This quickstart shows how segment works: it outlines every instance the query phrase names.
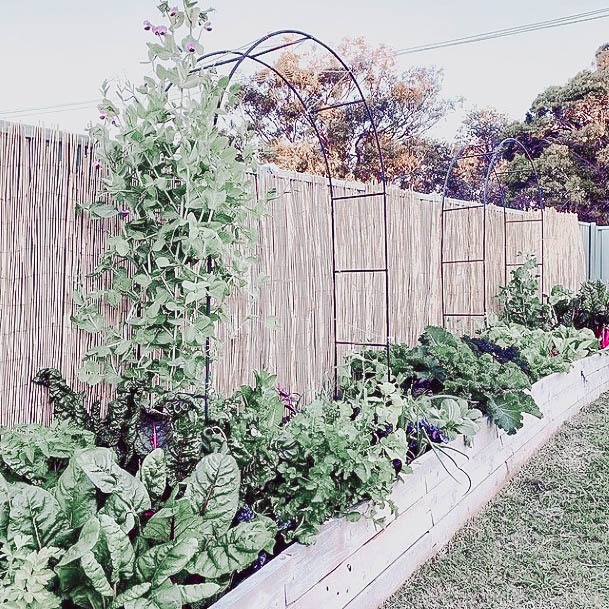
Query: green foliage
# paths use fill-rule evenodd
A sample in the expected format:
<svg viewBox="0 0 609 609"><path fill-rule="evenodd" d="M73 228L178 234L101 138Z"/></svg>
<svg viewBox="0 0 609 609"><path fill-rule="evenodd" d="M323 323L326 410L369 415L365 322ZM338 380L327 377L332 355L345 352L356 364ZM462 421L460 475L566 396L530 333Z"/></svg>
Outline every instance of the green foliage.
<svg viewBox="0 0 609 609"><path fill-rule="evenodd" d="M527 362L527 371L532 381L536 381L543 377L556 372L567 372L572 362L592 354L598 350L599 342L591 330L579 330L572 327L558 326L548 331L540 329L531 329L522 325L494 323L480 333L483 337L502 347L514 346L518 349L520 356Z"/></svg>
<svg viewBox="0 0 609 609"><path fill-rule="evenodd" d="M406 363L408 373L414 369L414 377L434 382L445 392L461 397L473 402L474 406L486 414L500 427L509 433L513 433L522 426L522 412L540 416L539 410L530 395L526 392L530 387L530 381L524 372L512 362L501 364L489 354L478 355L461 339L440 327L428 327L420 339L420 345L414 348L401 361ZM508 409L514 413L511 417L505 416L504 409ZM395 374L402 373L392 362Z"/></svg>
<svg viewBox="0 0 609 609"><path fill-rule="evenodd" d="M572 308L573 292L561 285L554 285L548 298L548 303L552 308L554 316L558 324L569 326L573 325L573 313Z"/></svg>
<svg viewBox="0 0 609 609"><path fill-rule="evenodd" d="M541 302L538 276L533 273L537 268L537 262L535 257L528 257L524 263L511 271L511 278L507 285L501 287L498 296L501 307L499 315L500 320L509 324L520 324L532 328L548 328L553 322L551 306Z"/></svg>
<svg viewBox="0 0 609 609"><path fill-rule="evenodd" d="M55 482L61 470L76 450L93 444L93 434L64 423L56 423L50 427L41 425L25 425L14 428L0 428L0 473L12 481L23 481L38 485L47 486Z"/></svg>
<svg viewBox="0 0 609 609"><path fill-rule="evenodd" d="M311 541L318 528L332 516L350 514L357 503L369 499L378 507L385 505L396 475L392 459L406 460L408 442L404 429L398 429L398 421L405 406L395 386L383 386L383 394L356 400L332 401L320 397L290 417L284 417L285 409L275 385L275 377L260 371L255 377L255 387L244 387L219 408L218 424L226 437L228 448L235 457L242 473L242 487L241 502L276 520L284 530L285 536L307 543ZM392 425L396 432L381 437L374 433L387 425Z"/></svg>
<svg viewBox="0 0 609 609"><path fill-rule="evenodd" d="M276 491L271 497L272 510L283 520L296 520L295 534L300 541L310 541L320 525L332 516L349 514L361 500L370 500L378 507L385 506L396 476L391 460L395 458L405 459L408 448L406 434L402 429L375 441L374 430L384 423L375 420L375 407L369 402L357 402L358 411L354 412L353 403L316 399L291 420L278 446L282 456L277 469Z"/></svg>
<svg viewBox="0 0 609 609"><path fill-rule="evenodd" d="M44 547L39 550L31 549L31 539L22 535L17 535L10 541L3 541L0 550L0 606L4 609L60 609L61 598L48 588L55 575L49 563L61 556L61 550L53 547Z"/></svg>
<svg viewBox="0 0 609 609"><path fill-rule="evenodd" d="M261 489L267 489L277 477L277 470L280 459L279 439L283 434L282 425L285 408L276 387L276 377L264 371L256 371L254 375L255 383L254 387L244 386L229 399L217 404L216 420L225 431L230 452L236 459L239 465L244 483L242 487L242 502L255 508L268 501Z"/></svg>
<svg viewBox="0 0 609 609"><path fill-rule="evenodd" d="M427 398L431 403L425 410L425 416L427 421L438 428L447 435L450 440L455 439L460 433L464 436L467 442L470 442L480 429L480 421L482 414L477 408L471 408L467 400L463 398L458 398L451 396L434 396L436 399Z"/></svg>
<svg viewBox="0 0 609 609"><path fill-rule="evenodd" d="M572 299L570 308L574 326L581 328L589 328L593 330L599 330L604 326L609 324L609 289L603 281L585 281Z"/></svg>
<svg viewBox="0 0 609 609"><path fill-rule="evenodd" d="M207 346L215 341L217 323L223 318L223 305L233 290L244 286L254 236L250 228L257 204L246 172L252 160L252 148L246 143L238 150L216 125L218 102L225 93L226 81L195 67L207 14L189 0L176 12L164 1L158 7L168 26L147 45L151 71L140 86L123 86L117 93L118 101L110 100L104 87L100 113L103 122L90 130L97 147L95 153L106 171L101 199L83 206L93 218L122 217L120 232L108 239L108 247L94 274L104 279L105 288L90 293L74 292L76 310L72 320L80 329L99 335L97 346L88 351L81 377L88 382L137 383L149 390L157 387L171 392L190 391L204 379ZM102 312L102 305L129 312L113 324ZM162 391L150 394L150 408L162 397ZM248 142L243 133L239 141Z"/></svg>
<svg viewBox="0 0 609 609"><path fill-rule="evenodd" d="M165 392L152 409L150 405L150 395L141 383L130 381L122 382L117 386L116 397L108 403L106 416L101 417L98 405L94 404L89 413L86 408L83 395L75 393L65 382L59 371L52 369L43 369L36 376L33 382L48 387L55 419L71 427L81 426L90 431L96 445L111 448L116 452L121 466L134 473L143 459L151 450L161 447L166 449L166 465L170 482L174 484L188 475L202 456L211 452L213 448L205 431L204 417L201 406L190 395Z"/></svg>
<svg viewBox="0 0 609 609"><path fill-rule="evenodd" d="M109 448L78 448L57 481L49 482L47 489L20 482L8 482L0 477L0 539L3 549L0 555L1 579L7 607L59 607L60 599L68 599L83 609L131 608L172 609L211 599L228 585L233 573L243 569L253 562L261 550L272 551L275 529L273 523L262 516L232 526L238 502L240 478L236 462L231 456L218 453L204 457L187 480L168 493L166 487L165 455L159 449L147 456L138 475L134 477L117 464L115 455Z"/></svg>

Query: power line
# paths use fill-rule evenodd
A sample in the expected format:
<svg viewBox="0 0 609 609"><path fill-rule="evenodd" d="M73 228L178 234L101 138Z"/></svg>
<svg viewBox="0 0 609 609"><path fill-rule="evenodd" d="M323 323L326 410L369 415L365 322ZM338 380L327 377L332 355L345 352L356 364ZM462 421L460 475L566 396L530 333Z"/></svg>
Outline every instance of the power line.
<svg viewBox="0 0 609 609"><path fill-rule="evenodd" d="M554 19L517 26L510 28L501 29L469 36L415 46L396 51L396 56L449 47L457 46L526 33L592 21L609 17L609 8L605 8Z"/></svg>
<svg viewBox="0 0 609 609"><path fill-rule="evenodd" d="M91 104L98 103L100 99L93 99L80 102L75 102L52 105L48 106L34 107L3 111L0 111L0 115L4 116L11 115L16 115L24 113L38 113L38 111L52 110L62 108L73 109L67 107L76 106L86 105L91 108Z"/></svg>
<svg viewBox="0 0 609 609"><path fill-rule="evenodd" d="M432 50L474 43L494 39L559 27L593 21L609 17L609 8L604 8L557 18L482 33L468 36L415 46L395 51L395 55L398 56ZM7 118L20 118L38 115L93 108L100 100L97 99L68 103L32 108L26 108L19 110L0 111L0 117ZM249 47L251 43L247 43L234 50L241 50Z"/></svg>

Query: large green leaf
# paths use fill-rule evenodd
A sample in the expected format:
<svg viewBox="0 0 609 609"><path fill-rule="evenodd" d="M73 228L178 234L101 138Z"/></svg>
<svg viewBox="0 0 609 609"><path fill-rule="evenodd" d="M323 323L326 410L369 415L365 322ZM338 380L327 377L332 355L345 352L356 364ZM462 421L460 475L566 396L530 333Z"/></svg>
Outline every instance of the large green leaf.
<svg viewBox="0 0 609 609"><path fill-rule="evenodd" d="M191 604L196 603L214 596L223 590L223 586L211 582L201 583L202 584L184 585L178 586L181 594L183 604Z"/></svg>
<svg viewBox="0 0 609 609"><path fill-rule="evenodd" d="M12 539L19 534L30 536L38 549L52 545L55 540L61 536L69 533L69 529L56 500L50 493L41 488L23 483L15 483L9 487L9 518L7 526L7 539Z"/></svg>
<svg viewBox="0 0 609 609"><path fill-rule="evenodd" d="M99 540L100 530L100 522L96 517L92 517L83 527L80 532L77 542L70 546L58 563L58 566L67 565L81 558L93 549Z"/></svg>
<svg viewBox="0 0 609 609"><path fill-rule="evenodd" d="M116 462L114 453L105 447L80 450L76 455L76 462L92 483L103 492L110 495L107 499L101 512L111 516L121 527L127 533L132 529L139 514L151 507L150 498L142 481L120 468Z"/></svg>
<svg viewBox="0 0 609 609"><path fill-rule="evenodd" d="M104 514L99 514L99 520L102 537L109 555L112 570L110 579L113 584L118 582L123 577L130 577L133 573L135 558L134 550L128 537L117 523L110 517Z"/></svg>
<svg viewBox="0 0 609 609"><path fill-rule="evenodd" d="M169 581L165 581L165 583L152 589L150 593L150 597L153 603L154 609L182 609L182 596L179 587Z"/></svg>
<svg viewBox="0 0 609 609"><path fill-rule="evenodd" d="M133 607L133 602L142 598L151 588L151 583L144 583L142 584L138 584L131 587L119 594L111 604L111 609L119 609L123 607L126 609Z"/></svg>
<svg viewBox="0 0 609 609"><path fill-rule="evenodd" d="M199 554L188 568L189 572L211 579L217 579L246 567L254 561L262 549L269 547L274 537L274 533L265 518L249 522L244 522L239 524L220 537L212 539L203 551Z"/></svg>
<svg viewBox="0 0 609 609"><path fill-rule="evenodd" d="M487 405L487 413L499 428L505 430L510 436L523 426L523 418L522 414L525 412L538 417L542 416L536 404L531 396L522 392L510 392L490 398Z"/></svg>
<svg viewBox="0 0 609 609"><path fill-rule="evenodd" d="M143 461L140 470L141 479L152 498L158 498L162 496L165 490L167 482L167 473L165 453L163 449L157 448L147 455Z"/></svg>
<svg viewBox="0 0 609 609"><path fill-rule="evenodd" d="M104 493L109 494L113 492L117 486L117 469L121 470L116 463L116 456L110 449L98 447L80 450L75 453L75 457L76 463L94 485Z"/></svg>
<svg viewBox="0 0 609 609"><path fill-rule="evenodd" d="M200 528L201 533L205 535L219 535L228 530L238 506L239 496L240 474L236 461L232 456L220 453L213 453L202 458L189 478L186 488L185 495L191 502L196 512L202 516L203 521Z"/></svg>
<svg viewBox="0 0 609 609"><path fill-rule="evenodd" d="M94 589L101 595L107 597L113 597L113 591L103 569L91 551L84 554L81 558L81 565L83 572L90 581Z"/></svg>
<svg viewBox="0 0 609 609"><path fill-rule="evenodd" d="M138 558L136 567L138 576L141 581L149 581L155 586L159 586L170 577L182 571L191 560L198 548L198 540L194 538L190 538L174 542L170 542L160 545L152 547Z"/></svg>
<svg viewBox="0 0 609 609"><path fill-rule="evenodd" d="M147 523L142 533L145 538L162 542L170 541L171 539L178 540L195 537L202 539L201 527L203 520L195 511L189 499L184 497L177 500L173 506L163 508L156 513Z"/></svg>
<svg viewBox="0 0 609 609"><path fill-rule="evenodd" d="M59 478L56 486L52 491L62 510L71 528L77 529L83 526L97 511L96 489L92 482L76 464L72 459Z"/></svg>

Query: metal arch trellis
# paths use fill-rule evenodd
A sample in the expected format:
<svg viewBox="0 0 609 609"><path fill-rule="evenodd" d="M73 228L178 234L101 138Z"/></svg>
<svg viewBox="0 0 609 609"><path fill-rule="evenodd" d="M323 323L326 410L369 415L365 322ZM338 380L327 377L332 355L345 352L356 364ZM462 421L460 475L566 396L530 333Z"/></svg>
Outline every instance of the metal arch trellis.
<svg viewBox="0 0 609 609"><path fill-rule="evenodd" d="M521 223L540 223L540 245L541 253L538 265L540 269L540 283L542 296L544 287L544 207L542 191L534 163L526 147L519 141L513 138L505 138L492 150L477 151L476 147L463 146L453 157L446 174L443 188L441 218L441 279L442 317L443 325L446 326L448 318L486 318L488 310L487 295L487 207L489 203L490 187L492 177L521 172L522 170L496 172L496 165L505 153L511 149L518 148L529 163L531 173L534 177L537 195L537 203L535 207L529 201L523 211L539 210L539 218L531 218L520 220L508 220L507 202L504 196L500 205L503 209L504 259L504 283L507 282L509 269L520 264L508 261L508 250L509 236L508 225ZM479 208L482 212L482 252L477 258L466 257L450 260L446 260L446 214ZM446 276L446 268L455 264L480 265L482 273L482 312L447 311ZM488 161L478 198L478 203L474 204L458 205L450 204L447 196L453 171L461 159L484 158ZM470 148L474 148L474 152L468 152Z"/></svg>
<svg viewBox="0 0 609 609"><path fill-rule="evenodd" d="M450 203L448 193L453 173L459 162L468 159L488 159L491 153L476 146L466 146L460 148L453 157L448 167L443 186L441 214L440 259L441 281L441 306L442 322L445 327L449 318L485 318L487 309L486 294L486 243L487 211L479 192L476 197L480 200L476 203L472 201L462 205ZM483 298L482 309L480 313L460 311L447 311L446 277L448 266L454 268L454 265L475 265L481 265L483 288ZM462 211L474 210L479 208L482 212L482 253L473 258L457 256L453 259L446 259L447 253L446 249L447 245L446 233L447 217L449 213L453 214Z"/></svg>
<svg viewBox="0 0 609 609"><path fill-rule="evenodd" d="M508 226L512 224L535 223L539 225L540 256L537 265L539 269L541 298L543 298L545 277L544 246L545 231L544 226L544 213L545 207L542 190L538 174L533 160L528 150L524 144L515 138L505 138L494 149L487 172L483 188L482 199L485 208L489 201L489 188L491 180L491 174L495 176L521 172L524 170L515 170L497 173L495 169L497 163L507 151L518 149L527 161L530 167L531 174L534 178L536 194L536 205L533 201L527 200L521 211L539 211L539 217L519 220L512 219L508 220L506 200L504 195L501 200L503 211L504 255L504 285L508 281L510 269L519 266L519 262L510 262L508 258L508 245L510 237Z"/></svg>
<svg viewBox="0 0 609 609"><path fill-rule="evenodd" d="M273 72L289 89L302 106L303 112L318 140L325 165L329 189L331 224L332 270L332 317L334 344L333 368L334 374L334 392L336 397L338 389L339 346L381 347L385 349L388 367L390 354L390 331L389 278L388 211L385 169L382 150L372 111L353 72L339 55L329 46L310 34L297 30L278 30L262 37L252 44L245 50L223 50L206 54L198 58L197 62L203 64L200 69L211 69L226 65L231 67L227 80L225 89L218 102L218 109L222 106L226 91L237 71L245 61L251 61ZM362 104L370 124L376 150L378 154L380 185L376 192L340 196L336 194L334 179L329 158L329 146L320 129L317 116L325 111L357 104ZM287 75L262 58L267 55L306 42L311 42L322 48L336 60L355 88L356 99L327 104L313 108L308 107L303 97ZM337 268L336 219L335 209L337 201L346 201L365 197L382 198L383 234L383 264L381 268ZM385 342L366 342L350 340L338 336L337 285L337 277L341 274L380 274L384 275L385 303ZM207 417L210 388L211 348L209 339L206 344L206 366L204 392L205 413ZM295 40L287 40L267 48L260 49L261 45L277 37L297 36ZM208 295L206 306L208 313L211 307L211 300Z"/></svg>

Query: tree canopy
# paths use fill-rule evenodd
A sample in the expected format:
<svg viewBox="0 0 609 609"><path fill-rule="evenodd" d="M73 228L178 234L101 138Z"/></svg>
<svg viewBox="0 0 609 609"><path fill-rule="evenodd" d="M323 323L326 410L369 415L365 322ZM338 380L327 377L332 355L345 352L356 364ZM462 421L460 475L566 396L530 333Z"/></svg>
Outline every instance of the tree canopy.
<svg viewBox="0 0 609 609"><path fill-rule="evenodd" d="M423 135L452 108L454 102L441 97L441 72L434 68L416 67L403 72L399 72L393 49L385 45L372 47L362 38L344 41L337 50L356 78L369 105L382 148L387 180L401 185L420 168L426 157ZM379 161L371 121L363 104L354 103L327 110L317 111L330 105L354 101L358 97L355 83L331 55L312 50L302 53L286 49L272 66L287 77L296 89L308 111L314 114L334 177L365 180L380 179ZM281 78L271 70L263 69L252 75L243 85L240 96L240 107L248 117L263 147L263 160L297 171L325 173L326 169L319 142L299 99Z"/></svg>

